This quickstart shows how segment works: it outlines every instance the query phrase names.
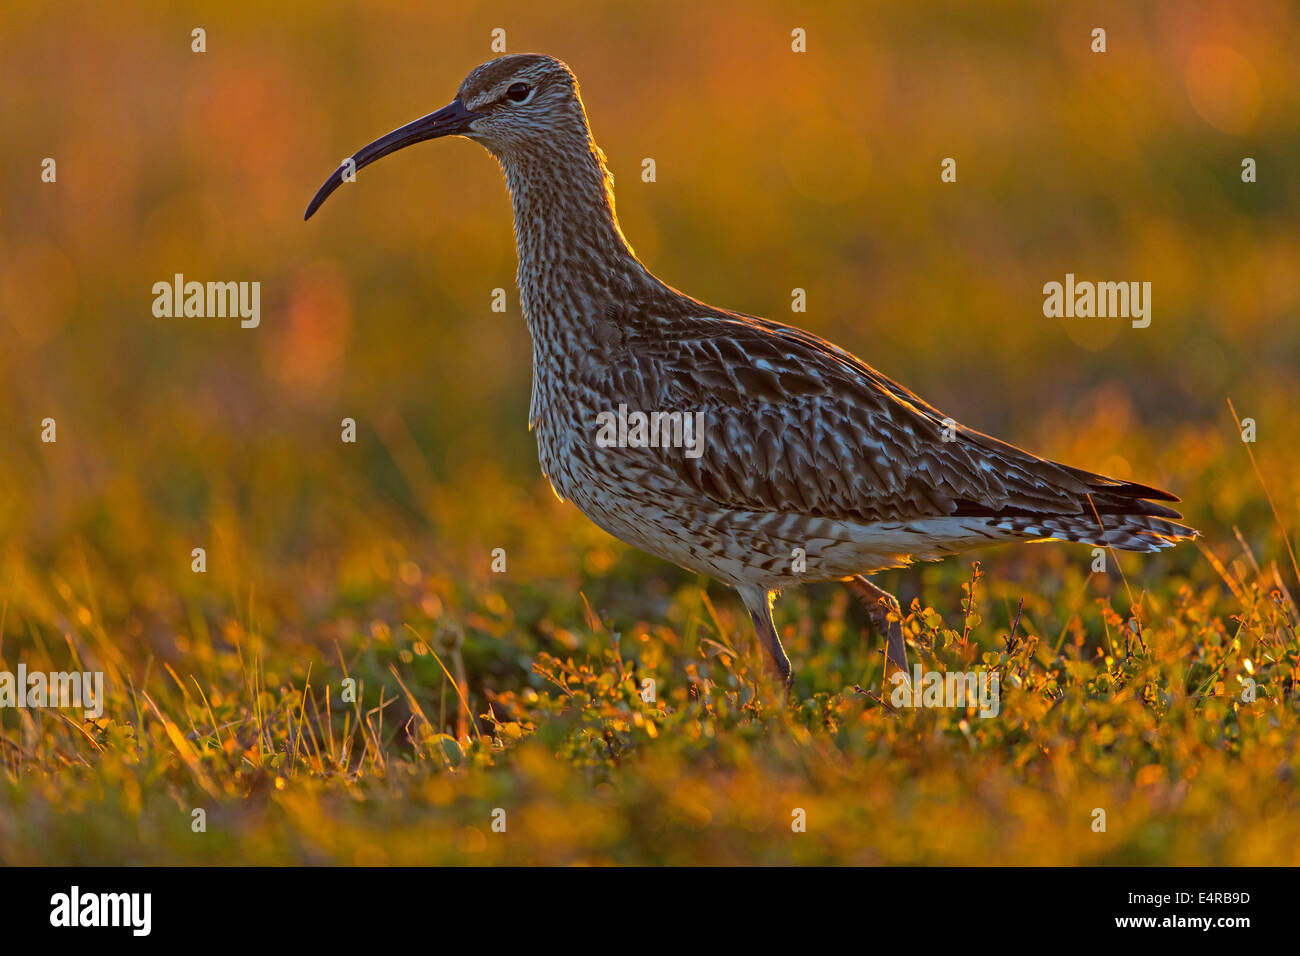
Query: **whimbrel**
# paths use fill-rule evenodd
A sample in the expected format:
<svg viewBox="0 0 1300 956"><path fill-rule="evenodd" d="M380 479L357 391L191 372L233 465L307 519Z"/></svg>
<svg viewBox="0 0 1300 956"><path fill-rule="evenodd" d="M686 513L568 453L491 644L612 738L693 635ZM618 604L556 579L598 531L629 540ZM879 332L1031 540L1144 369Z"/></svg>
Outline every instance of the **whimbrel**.
<svg viewBox="0 0 1300 956"><path fill-rule="evenodd" d="M812 581L848 581L886 638L886 672L908 669L897 600L866 578L866 574L1005 541L1066 540L1147 553L1196 535L1166 503L1179 500L1167 492L1050 461L958 424L908 390L836 345L800 328L707 305L661 282L639 261L620 230L604 156L592 137L576 79L564 63L547 55L504 55L470 71L451 104L390 133L360 150L324 183L305 212L308 219L350 173L416 142L453 135L479 142L499 160L511 194L518 254L517 284L534 351L530 425L536 433L541 468L560 498L570 500L596 524L629 544L736 588L777 671L788 684L792 671L772 617L773 600L782 589ZM659 416L703 417L702 447L694 458L669 442L597 441L601 416L623 408Z"/></svg>

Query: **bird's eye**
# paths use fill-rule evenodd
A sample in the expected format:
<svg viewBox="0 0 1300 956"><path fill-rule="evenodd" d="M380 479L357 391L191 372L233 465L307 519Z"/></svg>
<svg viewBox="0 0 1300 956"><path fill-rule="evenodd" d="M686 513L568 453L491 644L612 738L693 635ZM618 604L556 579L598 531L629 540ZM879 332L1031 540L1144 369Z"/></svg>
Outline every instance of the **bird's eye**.
<svg viewBox="0 0 1300 956"><path fill-rule="evenodd" d="M506 96L511 100L515 102L522 102L529 98L531 90L528 84L520 82L510 86L506 92Z"/></svg>

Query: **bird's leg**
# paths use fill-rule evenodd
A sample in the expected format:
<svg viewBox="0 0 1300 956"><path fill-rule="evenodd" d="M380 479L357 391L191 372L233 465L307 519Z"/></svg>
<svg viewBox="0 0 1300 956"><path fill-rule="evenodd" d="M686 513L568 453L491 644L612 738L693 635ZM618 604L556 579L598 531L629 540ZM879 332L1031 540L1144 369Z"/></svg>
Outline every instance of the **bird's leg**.
<svg viewBox="0 0 1300 956"><path fill-rule="evenodd" d="M792 667L782 645L773 620L772 609L774 592L755 587L738 589L749 613L760 641L777 674L787 688L792 682Z"/></svg>
<svg viewBox="0 0 1300 956"><path fill-rule="evenodd" d="M901 628L901 609L897 599L860 574L848 580L849 586L867 610L873 625L879 633L886 637L886 681L890 680L895 672L901 670L906 677L908 673L907 654ZM890 620L891 612L897 614L900 620Z"/></svg>

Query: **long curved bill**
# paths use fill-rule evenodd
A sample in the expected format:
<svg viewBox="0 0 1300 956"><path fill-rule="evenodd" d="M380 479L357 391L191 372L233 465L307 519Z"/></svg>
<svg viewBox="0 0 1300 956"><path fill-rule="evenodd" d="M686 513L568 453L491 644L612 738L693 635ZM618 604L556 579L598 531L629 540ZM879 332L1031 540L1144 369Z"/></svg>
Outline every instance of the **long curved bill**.
<svg viewBox="0 0 1300 956"><path fill-rule="evenodd" d="M320 188L306 209L304 220L309 219L330 195L360 169L393 152L422 141L467 132L470 123L479 115L469 110L457 99L447 106L397 129L364 147L338 167Z"/></svg>

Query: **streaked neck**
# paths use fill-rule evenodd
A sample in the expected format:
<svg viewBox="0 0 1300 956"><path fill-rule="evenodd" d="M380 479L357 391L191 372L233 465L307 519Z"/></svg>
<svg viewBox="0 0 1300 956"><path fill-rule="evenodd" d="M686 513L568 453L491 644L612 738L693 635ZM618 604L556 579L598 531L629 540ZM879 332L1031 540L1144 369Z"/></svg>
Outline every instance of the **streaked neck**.
<svg viewBox="0 0 1300 956"><path fill-rule="evenodd" d="M517 277L524 312L535 339L557 336L598 321L607 303L635 297L660 283L640 264L620 229L615 211L612 181L601 154L589 136L574 136L549 141L525 153L512 153L499 156L511 195L519 263Z"/></svg>

